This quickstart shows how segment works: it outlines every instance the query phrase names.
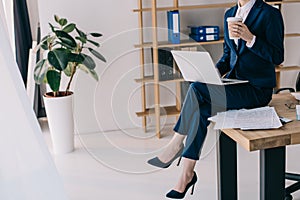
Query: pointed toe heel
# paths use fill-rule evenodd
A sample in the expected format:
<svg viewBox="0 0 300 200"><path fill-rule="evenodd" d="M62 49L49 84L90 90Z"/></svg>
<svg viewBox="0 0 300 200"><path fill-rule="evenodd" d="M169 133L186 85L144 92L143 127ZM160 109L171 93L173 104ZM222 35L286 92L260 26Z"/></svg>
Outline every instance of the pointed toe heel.
<svg viewBox="0 0 300 200"><path fill-rule="evenodd" d="M174 161L175 160L179 157L179 159L177 165L178 167L179 165L182 157L181 156L182 153L184 148L184 145L182 144L180 149L176 154L169 162L165 163L161 161L158 157L155 157L147 161L147 163L153 166L160 168L168 168Z"/></svg>
<svg viewBox="0 0 300 200"><path fill-rule="evenodd" d="M153 158L147 161L147 163L153 166L161 168L167 168L172 164L170 163L164 163L160 161L158 157L154 157L156 158Z"/></svg>
<svg viewBox="0 0 300 200"><path fill-rule="evenodd" d="M166 197L173 199L182 199L184 198L186 193L190 187L192 187L191 191L191 195L193 195L194 191L194 188L197 181L197 176L195 171L192 179L188 184L187 184L185 189L183 193L173 190L170 191L170 192L166 194Z"/></svg>

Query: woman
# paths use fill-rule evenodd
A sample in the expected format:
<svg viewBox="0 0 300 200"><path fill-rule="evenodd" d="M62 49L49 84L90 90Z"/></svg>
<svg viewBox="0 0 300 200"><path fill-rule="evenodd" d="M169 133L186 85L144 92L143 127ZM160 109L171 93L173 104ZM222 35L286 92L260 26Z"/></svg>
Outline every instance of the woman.
<svg viewBox="0 0 300 200"><path fill-rule="evenodd" d="M174 128L175 133L172 139L164 151L156 157L148 161L149 164L162 168L167 168L176 158L183 156L183 170L177 184L166 196L175 199L179 199L184 198L186 191L197 182L197 176L194 170L195 165L200 156L200 152L206 136L209 123L208 118L218 112L231 109L252 108L266 106L270 101L272 96L273 88L276 84L275 69L275 65L282 64L284 57L284 28L282 16L279 10L267 4L261 0L238 0L237 5L226 11L224 18L224 44L223 55L216 66L222 75L226 74L226 78L234 78L242 80L248 80L248 83L224 86L210 85L197 82L191 84L189 89L178 121ZM241 17L243 22L233 22L228 25L226 21L228 17ZM229 40L229 31L233 37L241 38L239 39ZM183 144L184 137L187 136L185 147Z"/></svg>

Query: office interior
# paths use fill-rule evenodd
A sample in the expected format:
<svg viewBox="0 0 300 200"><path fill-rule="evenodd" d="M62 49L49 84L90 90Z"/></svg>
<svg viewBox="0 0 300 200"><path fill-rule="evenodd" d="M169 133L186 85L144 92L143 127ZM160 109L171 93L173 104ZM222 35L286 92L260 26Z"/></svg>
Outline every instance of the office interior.
<svg viewBox="0 0 300 200"><path fill-rule="evenodd" d="M171 165L168 169L158 169L147 164L147 160L159 154L172 138L176 117L161 117L161 138L156 138L155 117L151 115L147 117L147 133L142 129L142 118L135 114L142 109L141 92L141 84L133 80L140 77L140 49L134 46L140 42L138 14L132 11L138 7L138 0L103 0L99 1L93 0L78 1L70 0L27 0L32 40L37 42L38 28L40 28L41 37L49 33L49 22L54 23L54 14L66 18L84 30L101 33L99 52L106 58L106 63L97 60L95 70L99 77L97 82L81 70L75 77L71 89L74 93L73 110L75 130L75 147L73 152L55 155L46 116L38 117L33 109L33 101L28 96L15 60L14 48L13 4L19 1L2 0L1 8L5 11L0 13L3 27L1 31L1 53L0 57L1 67L0 80L2 93L0 101L1 109L0 117L3 137L0 141L1 154L0 177L0 199L7 200L59 200L134 199L165 199L165 195L177 182L182 166ZM187 194L185 199L205 199L214 200L218 199L218 190L217 151L218 133L211 126L200 159L195 168L199 178L193 195ZM242 200L259 200L259 152L249 152L238 145L238 197ZM223 15L227 8L180 10L180 32L188 39L188 25L215 25L220 27L220 34L223 29ZM300 3L283 4L281 8L285 26L285 33L300 33L299 15ZM287 37L285 41L285 57L284 66L300 66L299 48L300 44L300 37ZM166 106L176 104L176 85L167 82L160 85L160 104ZM289 145L287 149L286 169L300 174L300 164L299 159L300 145ZM280 87L295 87L298 71L284 71L280 76ZM168 40L166 12L159 12L157 16L159 40ZM216 4L237 2L230 0L190 0L180 1L180 5ZM144 40L150 42L152 38L151 12L144 14ZM215 63L222 55L222 44L200 46L210 53ZM155 107L153 83L147 85L146 103L148 107ZM173 0L158 0L157 5L163 7L172 6ZM146 61L151 62L151 49L146 49ZM293 200L300 200L300 191L293 193ZM143 6L151 7L152 0L143 0ZM150 65L144 72L151 75L153 69ZM26 88L36 86L32 83ZM287 186L292 181L286 181Z"/></svg>

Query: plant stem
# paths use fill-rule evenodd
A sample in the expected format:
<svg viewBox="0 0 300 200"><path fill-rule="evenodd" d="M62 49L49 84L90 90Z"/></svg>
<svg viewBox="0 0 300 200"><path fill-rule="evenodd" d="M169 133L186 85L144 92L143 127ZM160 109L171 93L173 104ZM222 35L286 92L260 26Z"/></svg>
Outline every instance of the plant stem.
<svg viewBox="0 0 300 200"><path fill-rule="evenodd" d="M75 74L76 70L77 64L74 64L72 68L72 71L71 76L66 89L66 96L70 88L71 83Z"/></svg>

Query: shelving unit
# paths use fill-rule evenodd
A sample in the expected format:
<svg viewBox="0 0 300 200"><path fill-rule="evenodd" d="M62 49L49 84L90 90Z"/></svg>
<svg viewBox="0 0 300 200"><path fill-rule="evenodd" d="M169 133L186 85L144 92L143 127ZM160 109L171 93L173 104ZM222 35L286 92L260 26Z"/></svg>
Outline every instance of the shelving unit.
<svg viewBox="0 0 300 200"><path fill-rule="evenodd" d="M175 48L191 46L222 44L224 41L222 37L218 41L204 42L193 42L189 40L182 40L180 44L173 44L163 41L158 41L157 24L157 12L165 12L171 10L189 10L202 9L225 8L233 7L237 2L228 3L208 4L199 5L179 6L179 0L173 0L173 6L165 7L157 7L157 0L151 0L151 7L143 7L143 0L138 0L138 8L132 11L138 13L139 19L139 25L140 31L139 35L140 39L140 43L135 45L135 48L140 48L140 61L141 69L140 71L141 77L135 80L136 82L141 84L142 111L136 113L138 117L142 117L142 125L145 131L147 131L147 123L146 116L154 115L156 120L155 124L156 134L159 139L161 137L160 132L161 129L160 124L160 120L161 116L179 116L181 108L180 91L180 82L185 81L181 78L175 78L171 80L163 81L159 81L158 56L158 48ZM172 106L162 107L160 105L160 83L173 82L176 84L176 105ZM152 42L144 42L144 35L143 31L144 23L144 18L143 14L146 12L151 12L152 28ZM153 76L145 76L145 48L152 48L153 52L152 56L153 60ZM154 88L154 101L155 105L154 108L146 108L146 83L152 83ZM300 66L276 66L277 86L278 88L280 81L280 72L284 71L299 70L300 72ZM300 0L285 0L283 1L267 2L271 5L279 5L291 3L299 3ZM290 33L285 35L285 37L300 37L300 33Z"/></svg>

